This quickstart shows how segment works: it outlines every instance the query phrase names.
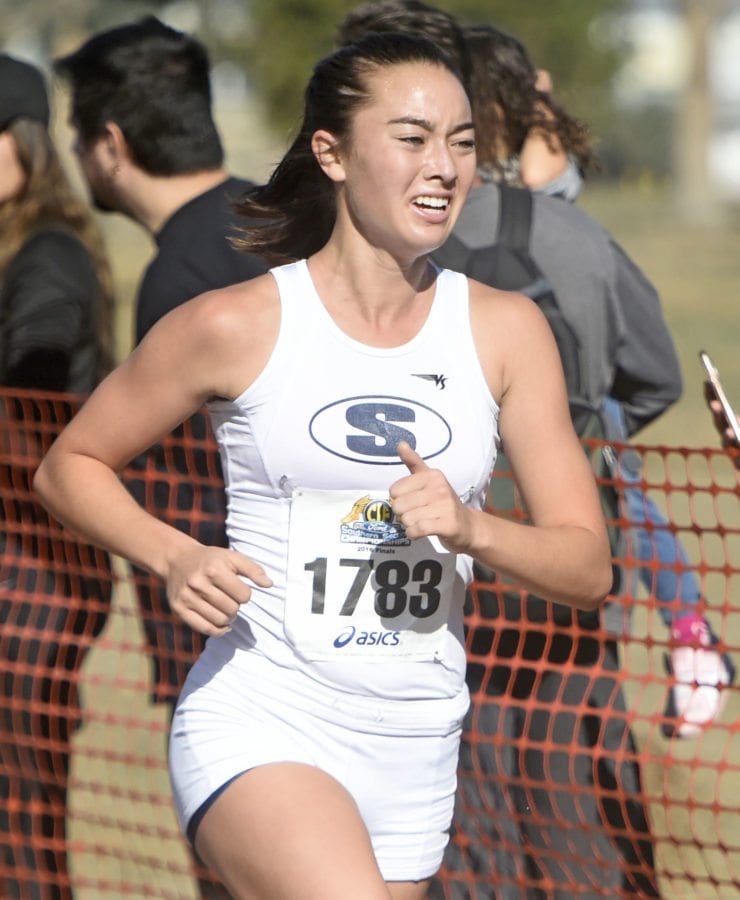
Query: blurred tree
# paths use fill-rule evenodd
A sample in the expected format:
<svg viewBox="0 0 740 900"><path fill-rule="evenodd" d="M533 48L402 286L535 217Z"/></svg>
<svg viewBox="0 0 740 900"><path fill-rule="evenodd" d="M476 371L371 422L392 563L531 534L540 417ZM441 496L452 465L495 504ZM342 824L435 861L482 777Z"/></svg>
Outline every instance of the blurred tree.
<svg viewBox="0 0 740 900"><path fill-rule="evenodd" d="M302 111L303 91L315 62L334 48L336 25L356 3L351 0L250 0L252 23L250 40L244 56L244 63L265 103L267 112L279 138L289 138L298 127Z"/></svg>
<svg viewBox="0 0 740 900"><path fill-rule="evenodd" d="M443 6L465 23L485 22L514 35L526 46L534 66L548 70L552 75L555 98L573 114L587 122L597 134L607 129L612 113L611 80L621 62L624 49L617 41L600 39L603 28L598 28L599 23L609 23L632 6L628 0L550 0L450 0Z"/></svg>
<svg viewBox="0 0 740 900"><path fill-rule="evenodd" d="M711 32L718 27L721 4L716 0L681 0L681 10L685 20L689 37L691 60L687 79L678 101L675 117L673 159L677 210L688 224L709 226L722 224L722 208L709 176L708 162L709 146L714 120L713 100L708 68L708 51Z"/></svg>
<svg viewBox="0 0 740 900"><path fill-rule="evenodd" d="M69 51L93 31L155 13L176 27L196 33L207 45L214 63L228 59L245 69L256 93L262 98L277 140L283 144L295 130L301 115L303 89L315 61L334 48L337 23L362 0L24 0L0 0L0 43L12 36L30 35L35 46L28 51L41 59ZM620 62L620 47L612 41L601 39L610 17L628 9L631 0L513 0L442 0L435 4L457 16L462 23L488 22L514 34L525 43L536 66L548 69L553 76L556 100L590 125L594 134L608 139L613 122L611 79Z"/></svg>
<svg viewBox="0 0 740 900"><path fill-rule="evenodd" d="M529 49L535 66L549 69L554 79L556 97L573 113L591 124L597 132L608 122L611 105L609 84L620 60L619 48L592 40L592 27L597 17L624 10L629 3L625 0L553 0L443 0L435 5L452 13L464 23L490 23L518 36ZM244 56L244 62L265 100L270 117L281 134L292 131L298 122L302 104L302 91L314 62L333 48L337 24L348 11L359 4L350 0L251 0L252 38Z"/></svg>
<svg viewBox="0 0 740 900"><path fill-rule="evenodd" d="M95 31L138 18L148 13L157 14L168 0L25 0L0 0L0 46L21 45L41 63L60 53L70 50Z"/></svg>

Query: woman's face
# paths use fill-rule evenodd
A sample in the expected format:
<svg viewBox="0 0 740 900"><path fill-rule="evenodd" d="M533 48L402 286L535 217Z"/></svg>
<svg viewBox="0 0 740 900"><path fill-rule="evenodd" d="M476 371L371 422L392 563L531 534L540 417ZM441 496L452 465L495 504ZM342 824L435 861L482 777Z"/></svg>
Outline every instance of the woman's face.
<svg viewBox="0 0 740 900"><path fill-rule="evenodd" d="M19 196L25 185L27 177L19 158L15 139L9 131L2 131L0 135L0 204L10 201Z"/></svg>
<svg viewBox="0 0 740 900"><path fill-rule="evenodd" d="M457 78L442 66L426 63L405 63L379 69L368 78L372 100L356 112L346 149L340 152L342 176L338 202L340 221L343 214L371 245L388 251L396 258L415 258L441 246L450 233L474 178L476 163L470 105L464 90Z"/></svg>

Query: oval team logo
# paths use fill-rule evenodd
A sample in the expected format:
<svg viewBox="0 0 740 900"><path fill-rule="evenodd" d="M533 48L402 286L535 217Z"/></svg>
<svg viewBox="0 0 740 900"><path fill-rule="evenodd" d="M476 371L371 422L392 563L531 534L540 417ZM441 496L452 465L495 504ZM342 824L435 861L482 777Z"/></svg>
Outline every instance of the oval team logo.
<svg viewBox="0 0 740 900"><path fill-rule="evenodd" d="M445 419L434 409L409 399L389 396L362 396L339 400L318 410L311 419L309 430L312 439L326 451L341 458L372 465L390 465L399 463L396 447L402 439L415 449L420 442L424 450L422 455L425 460L440 454L450 445L451 429Z"/></svg>

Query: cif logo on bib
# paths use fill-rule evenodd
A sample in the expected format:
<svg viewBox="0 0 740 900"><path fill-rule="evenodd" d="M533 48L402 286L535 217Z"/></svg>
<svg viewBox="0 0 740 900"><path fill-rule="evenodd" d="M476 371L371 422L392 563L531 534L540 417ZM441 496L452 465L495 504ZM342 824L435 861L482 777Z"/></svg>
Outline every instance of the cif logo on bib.
<svg viewBox="0 0 740 900"><path fill-rule="evenodd" d="M451 429L445 419L432 408L409 399L389 396L361 396L339 400L318 410L311 419L309 432L314 442L333 455L352 461L373 465L397 465L399 461L396 448L400 441L405 441L415 450L418 444L424 448L423 459L429 459L443 452L451 442Z"/></svg>
<svg viewBox="0 0 740 900"><path fill-rule="evenodd" d="M368 494L356 500L348 514L342 519L340 529L340 538L342 542L360 544L388 544L398 546L408 546L410 542L401 523L397 521L390 502L386 499L374 499Z"/></svg>

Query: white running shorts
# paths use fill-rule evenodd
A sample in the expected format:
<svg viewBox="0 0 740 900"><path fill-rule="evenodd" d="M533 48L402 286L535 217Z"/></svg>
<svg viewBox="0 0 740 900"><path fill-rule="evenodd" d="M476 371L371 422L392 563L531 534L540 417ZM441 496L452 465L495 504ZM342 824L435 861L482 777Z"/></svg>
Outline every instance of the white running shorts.
<svg viewBox="0 0 740 900"><path fill-rule="evenodd" d="M326 703L326 689L318 685L313 703L307 698L307 679L300 672L281 670L257 655L254 677L244 679L243 659L236 672L229 664L218 667L206 666L203 656L190 673L173 720L170 741L170 774L180 826L192 843L197 826L210 804L236 776L258 765L287 760L317 766L340 782L355 799L368 830L382 875L386 881L417 881L431 877L441 864L453 813L460 733L459 723L438 734L413 726L413 701L409 701L405 729L396 700L391 708L380 701L346 695ZM266 666L283 681L264 678ZM290 689L294 680L302 681L300 692Z"/></svg>

